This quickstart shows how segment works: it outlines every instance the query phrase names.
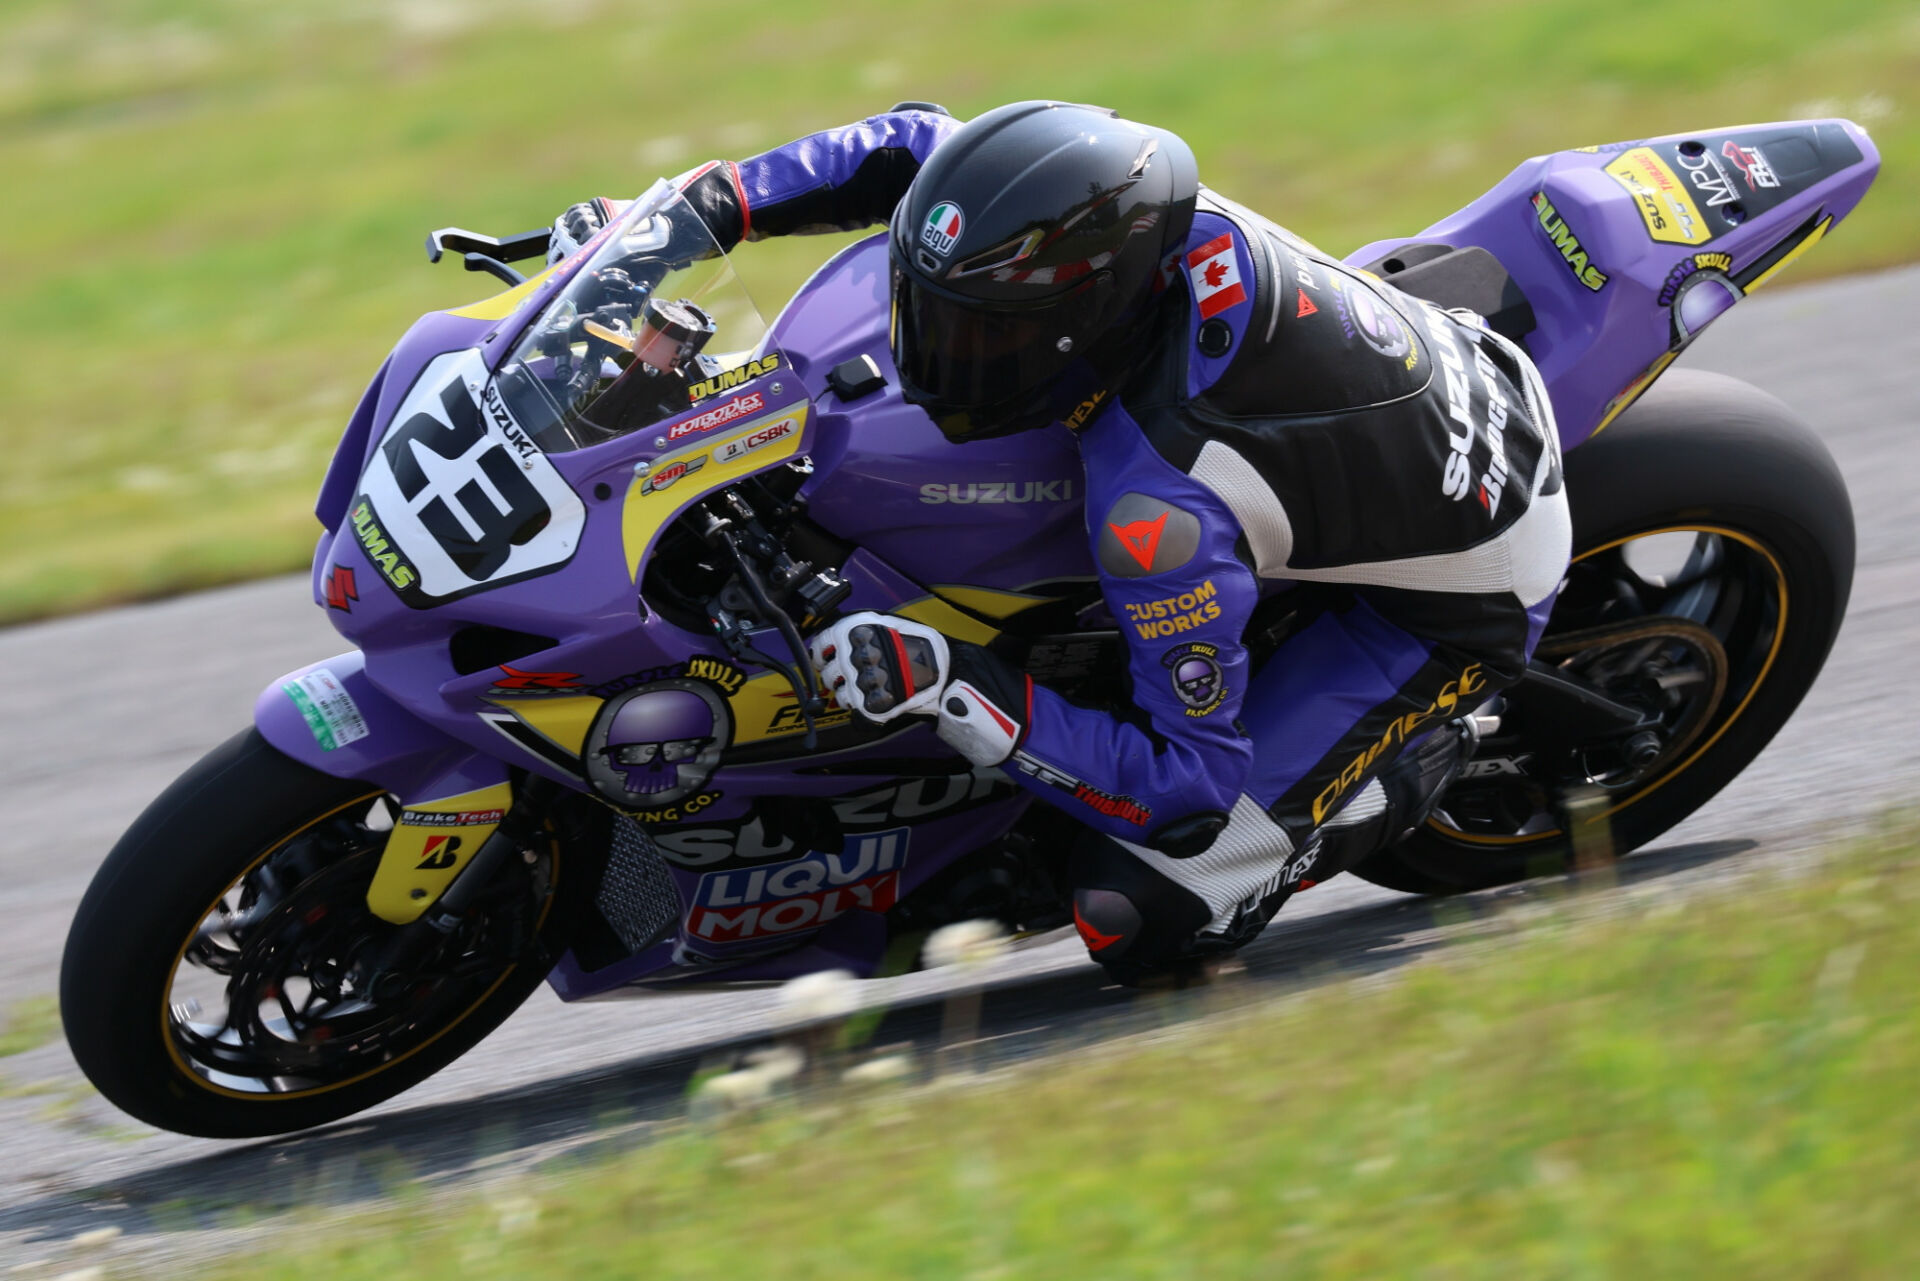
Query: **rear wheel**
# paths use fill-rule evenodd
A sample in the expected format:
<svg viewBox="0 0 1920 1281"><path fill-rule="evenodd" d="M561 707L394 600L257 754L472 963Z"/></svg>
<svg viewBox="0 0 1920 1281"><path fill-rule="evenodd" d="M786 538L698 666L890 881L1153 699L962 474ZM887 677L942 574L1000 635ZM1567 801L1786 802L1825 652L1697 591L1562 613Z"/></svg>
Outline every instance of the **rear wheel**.
<svg viewBox="0 0 1920 1281"><path fill-rule="evenodd" d="M1854 563L1854 528L1845 486L1830 455L1814 433L1778 400L1731 377L1676 370L1603 433L1570 453L1565 463L1574 527L1574 559L1535 659L1641 713L1647 728L1632 736L1569 744L1524 684L1507 692L1500 731L1487 739L1420 831L1356 867L1357 875L1391 888L1428 893L1456 893L1564 870L1572 853L1564 800L1576 788L1598 793L1597 814L1620 852L1644 845L1695 811L1750 763L1786 722L1817 677L1844 615Z"/></svg>
<svg viewBox="0 0 1920 1281"><path fill-rule="evenodd" d="M75 1057L102 1094L131 1115L162 1128L209 1137L249 1137L306 1128L357 1112L420 1081L474 1045L525 1001L563 950L575 879L550 841L513 862L457 927L426 956L398 971L380 962L395 927L371 915L365 899L395 811L378 787L325 775L289 759L250 729L212 752L159 797L112 850L82 901L68 938L61 975L61 1013Z"/></svg>

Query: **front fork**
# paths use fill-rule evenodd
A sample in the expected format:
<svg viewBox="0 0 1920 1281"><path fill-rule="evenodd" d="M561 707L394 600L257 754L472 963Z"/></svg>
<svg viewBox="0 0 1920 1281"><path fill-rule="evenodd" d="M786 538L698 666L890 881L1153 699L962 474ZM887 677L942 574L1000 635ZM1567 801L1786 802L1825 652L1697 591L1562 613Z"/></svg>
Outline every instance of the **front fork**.
<svg viewBox="0 0 1920 1281"><path fill-rule="evenodd" d="M298 670L270 684L255 701L255 723L264 738L281 752L323 773L376 783L402 800L366 900L378 918L403 927L399 937L418 935L421 927L445 930L542 820L558 786L537 777L524 782L517 797L506 765L431 727L378 689L365 674L363 653L351 651Z"/></svg>

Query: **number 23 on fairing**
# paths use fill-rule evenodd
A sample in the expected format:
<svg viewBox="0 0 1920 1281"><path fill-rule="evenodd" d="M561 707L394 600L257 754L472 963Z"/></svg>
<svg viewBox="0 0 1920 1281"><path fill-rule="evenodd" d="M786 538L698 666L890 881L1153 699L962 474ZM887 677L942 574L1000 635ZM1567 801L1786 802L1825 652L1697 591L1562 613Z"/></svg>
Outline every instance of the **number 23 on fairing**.
<svg viewBox="0 0 1920 1281"><path fill-rule="evenodd" d="M419 573L419 583L399 591L408 604L421 608L477 590L551 571L566 563L578 545L585 520L585 506L489 387L490 374L477 350L447 353L428 364L403 402L364 473L362 495L393 542Z"/></svg>

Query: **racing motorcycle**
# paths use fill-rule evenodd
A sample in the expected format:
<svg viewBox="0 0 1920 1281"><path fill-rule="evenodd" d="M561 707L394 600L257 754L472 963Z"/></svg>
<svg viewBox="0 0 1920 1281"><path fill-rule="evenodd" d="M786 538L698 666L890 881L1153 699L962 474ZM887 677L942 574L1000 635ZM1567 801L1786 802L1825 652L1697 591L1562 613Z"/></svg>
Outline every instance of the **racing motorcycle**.
<svg viewBox="0 0 1920 1281"><path fill-rule="evenodd" d="M767 327L693 208L661 181L571 256L526 279L510 263L546 256L549 232L498 239L446 228L427 242L510 285L498 297L422 317L396 345L354 410L320 490L312 595L353 648L275 680L258 698L254 721L162 793L112 850L77 910L62 965L62 1015L75 1058L105 1096L137 1118L182 1133L234 1137L293 1131L355 1113L416 1083L478 1043L546 979L562 999L782 979L830 967L870 976L917 931L976 916L1037 932L1065 921L1060 863L1072 818L943 748L926 724L875 732L825 697L804 655L803 636L844 610L888 610L997 649L1072 699L1114 705L1125 698L1122 627L1103 609L1085 532L1080 461L1066 427L956 447L900 395L888 351L888 248L874 235L827 261ZM1835 637L1850 591L1855 535L1842 477L1816 435L1773 397L1728 377L1665 369L1705 326L1815 245L1865 194L1879 159L1864 130L1830 120L1762 125L1573 149L1527 160L1484 196L1411 238L1370 244L1349 255L1361 317L1431 305L1470 309L1532 354L1556 407L1575 528L1574 558L1527 676L1477 716L1478 747L1421 824L1358 866L1366 879L1409 892L1462 892L1564 867L1579 823L1605 820L1619 849L1641 846L1698 808L1756 756L1808 691ZM1329 587L1273 583L1248 634L1257 657L1328 602ZM1566 797L1597 789L1605 803L1573 814Z"/></svg>

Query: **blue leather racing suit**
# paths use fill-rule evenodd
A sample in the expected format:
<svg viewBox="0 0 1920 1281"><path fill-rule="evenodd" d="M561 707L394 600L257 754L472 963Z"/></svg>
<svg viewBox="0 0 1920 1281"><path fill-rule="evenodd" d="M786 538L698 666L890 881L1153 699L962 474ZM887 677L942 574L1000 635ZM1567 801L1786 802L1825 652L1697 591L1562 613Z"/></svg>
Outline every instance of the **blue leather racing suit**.
<svg viewBox="0 0 1920 1281"><path fill-rule="evenodd" d="M1191 233L1170 277L1153 346L1127 383L1078 411L1089 537L1105 601L1125 642L1130 688L1115 710L1074 705L992 652L954 640L955 666L1021 726L1006 772L1095 833L1072 856L1076 919L1095 957L1137 971L1256 933L1288 894L1337 872L1327 832L1382 815L1390 798L1381 778L1399 756L1521 676L1567 563L1570 526L1551 411L1537 373L1520 349L1467 312L1442 312L1322 253L1282 228L1202 188ZM799 140L742 163L714 162L680 180L725 245L762 236L863 227L886 219L923 161L958 124L935 111L899 110Z"/></svg>

